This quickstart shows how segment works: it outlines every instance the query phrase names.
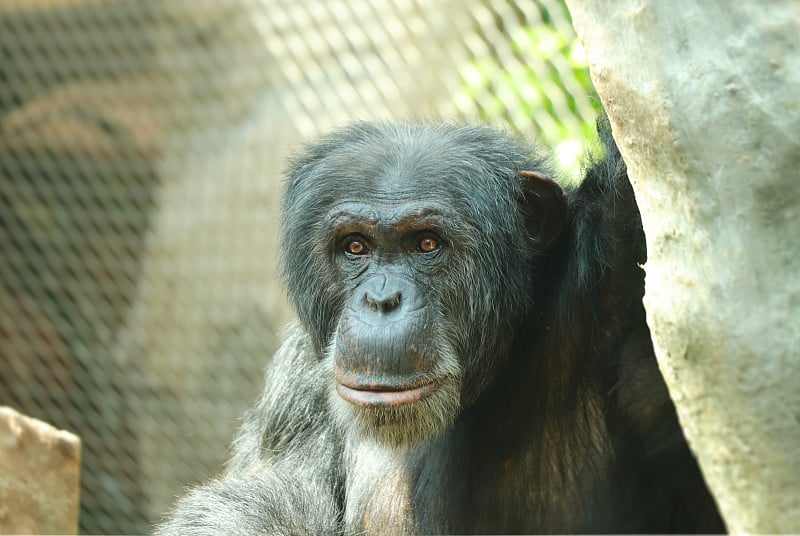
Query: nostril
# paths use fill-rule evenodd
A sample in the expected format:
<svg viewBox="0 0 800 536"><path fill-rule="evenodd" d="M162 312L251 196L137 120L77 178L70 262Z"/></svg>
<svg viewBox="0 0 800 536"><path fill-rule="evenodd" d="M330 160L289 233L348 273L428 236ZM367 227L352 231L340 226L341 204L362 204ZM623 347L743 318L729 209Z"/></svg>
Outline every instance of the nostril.
<svg viewBox="0 0 800 536"><path fill-rule="evenodd" d="M368 292L364 293L364 301L371 311L387 313L394 311L401 305L401 295L399 291L383 296L375 296Z"/></svg>
<svg viewBox="0 0 800 536"><path fill-rule="evenodd" d="M395 292L385 300L384 307L385 311L391 311L399 307L401 303L401 296L399 292Z"/></svg>

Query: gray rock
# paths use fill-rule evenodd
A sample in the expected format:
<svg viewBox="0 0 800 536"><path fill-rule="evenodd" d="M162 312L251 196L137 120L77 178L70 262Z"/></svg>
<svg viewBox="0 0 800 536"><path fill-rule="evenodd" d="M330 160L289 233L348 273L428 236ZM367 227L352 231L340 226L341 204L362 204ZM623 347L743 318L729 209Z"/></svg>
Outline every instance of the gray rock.
<svg viewBox="0 0 800 536"><path fill-rule="evenodd" d="M681 422L732 533L779 533L800 531L800 243L800 45L798 39L799 4L796 0L723 2L632 0L567 0L574 24L587 52L596 88L609 114L616 139L630 170L648 241L646 308L659 362L677 406Z"/></svg>

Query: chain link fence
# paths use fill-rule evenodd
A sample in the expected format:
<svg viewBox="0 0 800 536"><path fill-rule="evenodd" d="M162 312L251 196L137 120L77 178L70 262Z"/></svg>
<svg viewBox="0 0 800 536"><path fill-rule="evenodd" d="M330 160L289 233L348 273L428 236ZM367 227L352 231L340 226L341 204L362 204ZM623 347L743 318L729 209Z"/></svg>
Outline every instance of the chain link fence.
<svg viewBox="0 0 800 536"><path fill-rule="evenodd" d="M276 275L278 207L283 162L293 146L344 121L359 118L461 118L500 125L552 148L563 167L573 174L593 129L595 110L587 68L560 0L3 0L0 4L0 402L79 434L83 441L81 533L145 533L185 487L217 474L242 411L257 397L264 368L291 316Z"/></svg>

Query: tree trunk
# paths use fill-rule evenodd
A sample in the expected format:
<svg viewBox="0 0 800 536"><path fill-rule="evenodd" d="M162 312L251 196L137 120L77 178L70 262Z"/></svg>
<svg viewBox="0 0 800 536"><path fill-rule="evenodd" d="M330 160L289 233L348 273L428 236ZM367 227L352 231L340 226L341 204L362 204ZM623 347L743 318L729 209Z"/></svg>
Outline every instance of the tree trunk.
<svg viewBox="0 0 800 536"><path fill-rule="evenodd" d="M800 3L795 0L722 2L634 0L567 0L577 31L589 56L593 80L611 121L614 133L630 172L642 216L649 249L645 303L659 361L688 438L731 532L800 532L800 216Z"/></svg>

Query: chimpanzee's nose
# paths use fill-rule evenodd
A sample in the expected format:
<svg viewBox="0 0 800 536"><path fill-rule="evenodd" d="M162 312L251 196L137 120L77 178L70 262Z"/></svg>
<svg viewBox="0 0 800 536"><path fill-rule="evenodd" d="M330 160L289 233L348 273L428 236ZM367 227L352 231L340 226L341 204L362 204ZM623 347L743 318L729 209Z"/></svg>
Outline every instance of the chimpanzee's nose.
<svg viewBox="0 0 800 536"><path fill-rule="evenodd" d="M401 294L399 290L392 289L389 291L377 292L374 290L370 289L365 292L364 300L367 305L372 311L387 314L392 312L399 308L401 304Z"/></svg>
<svg viewBox="0 0 800 536"><path fill-rule="evenodd" d="M402 304L401 281L396 277L390 277L385 274L379 274L367 281L363 289L364 293L363 297L364 303L371 311L383 314L389 314L400 309Z"/></svg>

